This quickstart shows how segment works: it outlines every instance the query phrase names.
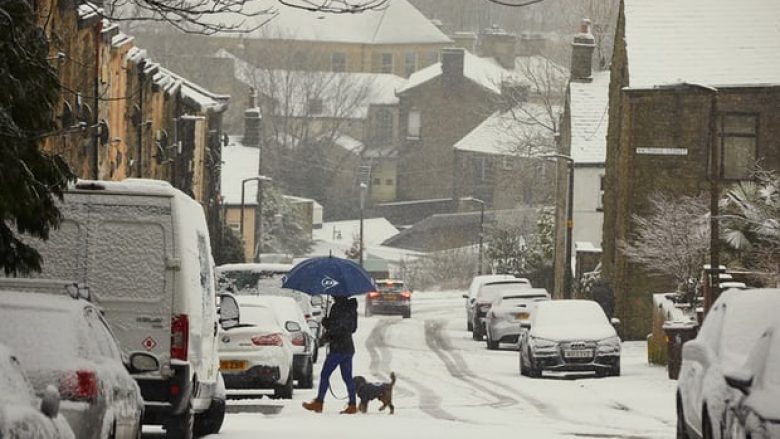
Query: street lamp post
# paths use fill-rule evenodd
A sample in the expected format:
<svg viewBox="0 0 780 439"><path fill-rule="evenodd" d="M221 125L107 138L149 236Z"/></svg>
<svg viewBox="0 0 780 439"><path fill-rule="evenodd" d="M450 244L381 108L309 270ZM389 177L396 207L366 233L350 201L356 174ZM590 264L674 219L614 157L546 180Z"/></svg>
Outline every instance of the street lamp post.
<svg viewBox="0 0 780 439"><path fill-rule="evenodd" d="M562 154L550 154L543 156L547 158L561 159L567 161L568 176L566 219L565 252L564 261L564 274L565 278L563 295L565 299L572 299L572 290L573 278L571 268L571 263L573 242L573 227L574 223L573 218L574 179L574 159L570 156Z"/></svg>
<svg viewBox="0 0 780 439"><path fill-rule="evenodd" d="M261 191L260 184L261 181L271 181L271 178L265 176L259 175L261 176L250 177L242 180L241 191L240 218L239 225L239 234L243 243L244 241L244 221L245 199L245 184L250 181L258 181L258 191ZM256 214L255 223L256 225L258 216ZM258 197L262 200L261 196ZM254 228L257 230L257 227Z"/></svg>
<svg viewBox="0 0 780 439"><path fill-rule="evenodd" d="M365 193L368 186L365 182L360 182L360 218L359 241L359 265L363 268L364 256L364 215Z"/></svg>
<svg viewBox="0 0 780 439"><path fill-rule="evenodd" d="M478 273L480 276L483 272L483 251L484 229L484 212L485 204L483 200L475 198L472 198L473 201L480 204L480 226L478 240Z"/></svg>

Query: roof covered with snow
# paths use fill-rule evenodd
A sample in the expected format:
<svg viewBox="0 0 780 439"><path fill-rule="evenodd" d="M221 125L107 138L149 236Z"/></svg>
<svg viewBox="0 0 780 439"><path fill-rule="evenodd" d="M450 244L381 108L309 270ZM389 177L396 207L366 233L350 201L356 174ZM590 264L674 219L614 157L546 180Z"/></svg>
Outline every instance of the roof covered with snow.
<svg viewBox="0 0 780 439"><path fill-rule="evenodd" d="M737 2L729 0L625 0L625 38L628 60L630 88L647 88L684 82L704 84L712 86L780 85L780 3L776 0L744 0Z"/></svg>
<svg viewBox="0 0 780 439"><path fill-rule="evenodd" d="M525 103L510 110L494 113L454 145L456 150L498 155L510 155L525 156L538 155L554 149L554 123L557 119L560 112L560 107L554 107L549 109L544 105L533 103Z"/></svg>
<svg viewBox="0 0 780 439"><path fill-rule="evenodd" d="M225 14L219 17L220 22L233 25L239 25L244 29L251 29L263 25L244 36L251 38L322 42L380 45L393 44L442 44L451 43L450 39L407 0L390 0L385 7L356 14L332 14L308 11L283 5L275 0L256 0L243 5L255 11L271 8L278 12L277 16L264 24L269 18L268 14L249 17L233 14Z"/></svg>
<svg viewBox="0 0 780 439"><path fill-rule="evenodd" d="M350 220L327 222L323 223L322 228L313 231L313 235L314 239L333 241L345 241L350 247L354 237L359 236L360 226L360 220ZM365 218L363 222L364 234L364 242L366 245L379 244L388 239L398 234L400 231L384 218Z"/></svg>
<svg viewBox="0 0 780 439"><path fill-rule="evenodd" d="M464 76L473 82L497 94L501 94L501 82L515 78L515 74L499 65L493 58L485 58L479 57L467 51L464 51ZM415 72L411 75L406 83L397 93L403 93L428 82L442 75L442 63L438 62Z"/></svg>
<svg viewBox="0 0 780 439"><path fill-rule="evenodd" d="M225 205L240 205L241 199L242 180L253 177L258 175L258 165L260 149L256 147L250 147L242 145L231 138L230 143L222 148L221 192ZM255 204L257 193L257 182L253 181L249 181L245 185L244 203L249 204Z"/></svg>
<svg viewBox="0 0 780 439"><path fill-rule="evenodd" d="M163 67L158 63L154 62L148 55L147 51L133 46L126 55L127 60L142 67L145 74L151 76L153 83L168 95L172 96L179 92L184 101L201 112L220 112L225 110L230 96L217 94L209 91L197 84Z"/></svg>
<svg viewBox="0 0 780 439"><path fill-rule="evenodd" d="M233 60L236 79L245 84L256 89L261 94L271 97L278 103L276 108L288 116L353 118L367 118L369 105L397 105L399 101L395 92L405 84L406 79L393 74L369 73L345 73L313 71L270 70L258 68L225 50L221 49L216 53L217 57ZM321 111L312 114L311 103L315 98L321 101Z"/></svg>
<svg viewBox="0 0 780 439"><path fill-rule="evenodd" d="M608 121L609 87L610 71L599 71L592 74L592 82L570 82L571 133L571 155L575 163L602 164L606 162L606 141Z"/></svg>

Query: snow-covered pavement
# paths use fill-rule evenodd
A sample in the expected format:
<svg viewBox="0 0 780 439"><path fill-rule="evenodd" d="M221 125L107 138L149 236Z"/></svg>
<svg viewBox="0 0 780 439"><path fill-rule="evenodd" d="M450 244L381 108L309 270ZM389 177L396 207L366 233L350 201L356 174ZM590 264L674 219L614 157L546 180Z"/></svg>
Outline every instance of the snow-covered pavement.
<svg viewBox="0 0 780 439"><path fill-rule="evenodd" d="M315 391L296 389L293 400L284 401L267 399L231 401L222 433L208 438L243 439L270 437L280 439L313 436L329 438L417 438L438 436L447 438L502 437L516 434L536 438L580 437L603 438L668 438L674 436L674 382L667 379L665 369L647 365L644 342L628 342L623 345L622 377L596 378L589 374L546 374L541 380L519 376L517 352L504 345L500 351L488 351L484 342L474 342L466 330L462 292L418 292L414 293L412 318L376 316L360 319L356 338L355 375L365 375L369 381L386 380L391 370L398 376L394 397L396 415L379 412L377 400L369 404L369 414L338 415L346 402L333 398L347 395L337 372L331 380L333 394L327 395L324 414L304 412L300 402L313 398ZM149 430L144 438L159 438L165 435Z"/></svg>

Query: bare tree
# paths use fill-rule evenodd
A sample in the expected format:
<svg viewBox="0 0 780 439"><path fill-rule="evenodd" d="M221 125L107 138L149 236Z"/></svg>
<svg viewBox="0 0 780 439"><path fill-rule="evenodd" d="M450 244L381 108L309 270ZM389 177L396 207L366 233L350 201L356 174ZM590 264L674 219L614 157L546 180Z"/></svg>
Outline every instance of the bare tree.
<svg viewBox="0 0 780 439"><path fill-rule="evenodd" d="M681 289L692 295L698 277L709 251L709 229L708 202L706 196L683 196L676 198L660 193L655 193L649 199L649 212L645 216L633 215L634 232L627 241L619 241L618 246L630 262L638 264L652 274L671 277Z"/></svg>

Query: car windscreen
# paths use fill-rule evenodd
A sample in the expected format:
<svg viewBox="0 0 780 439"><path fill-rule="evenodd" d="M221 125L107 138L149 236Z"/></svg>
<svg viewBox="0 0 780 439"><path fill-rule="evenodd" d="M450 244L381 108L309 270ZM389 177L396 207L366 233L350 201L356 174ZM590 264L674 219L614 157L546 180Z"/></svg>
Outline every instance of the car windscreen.
<svg viewBox="0 0 780 439"><path fill-rule="evenodd" d="M394 283L392 284L377 284L377 291L381 293L402 293L405 289L403 283Z"/></svg>
<svg viewBox="0 0 780 439"><path fill-rule="evenodd" d="M526 283L492 283L481 286L477 294L477 298L481 301L492 301L500 295L508 291L518 291L527 290L531 287Z"/></svg>
<svg viewBox="0 0 780 439"><path fill-rule="evenodd" d="M537 295L535 296L513 296L503 297L501 300L501 305L505 306L528 305L534 302L547 300L547 295Z"/></svg>
<svg viewBox="0 0 780 439"><path fill-rule="evenodd" d="M0 334L14 334L3 338L2 342L11 348L24 368L50 368L68 359L83 356L84 347L80 337L76 322L71 314L65 311L53 309L34 309L23 307L0 307Z"/></svg>
<svg viewBox="0 0 780 439"><path fill-rule="evenodd" d="M598 305L593 306L587 303L583 303L560 301L546 302L537 305L534 324L538 327L546 327L550 328L576 326L591 326L608 325L605 314ZM543 306L548 304L553 306Z"/></svg>

